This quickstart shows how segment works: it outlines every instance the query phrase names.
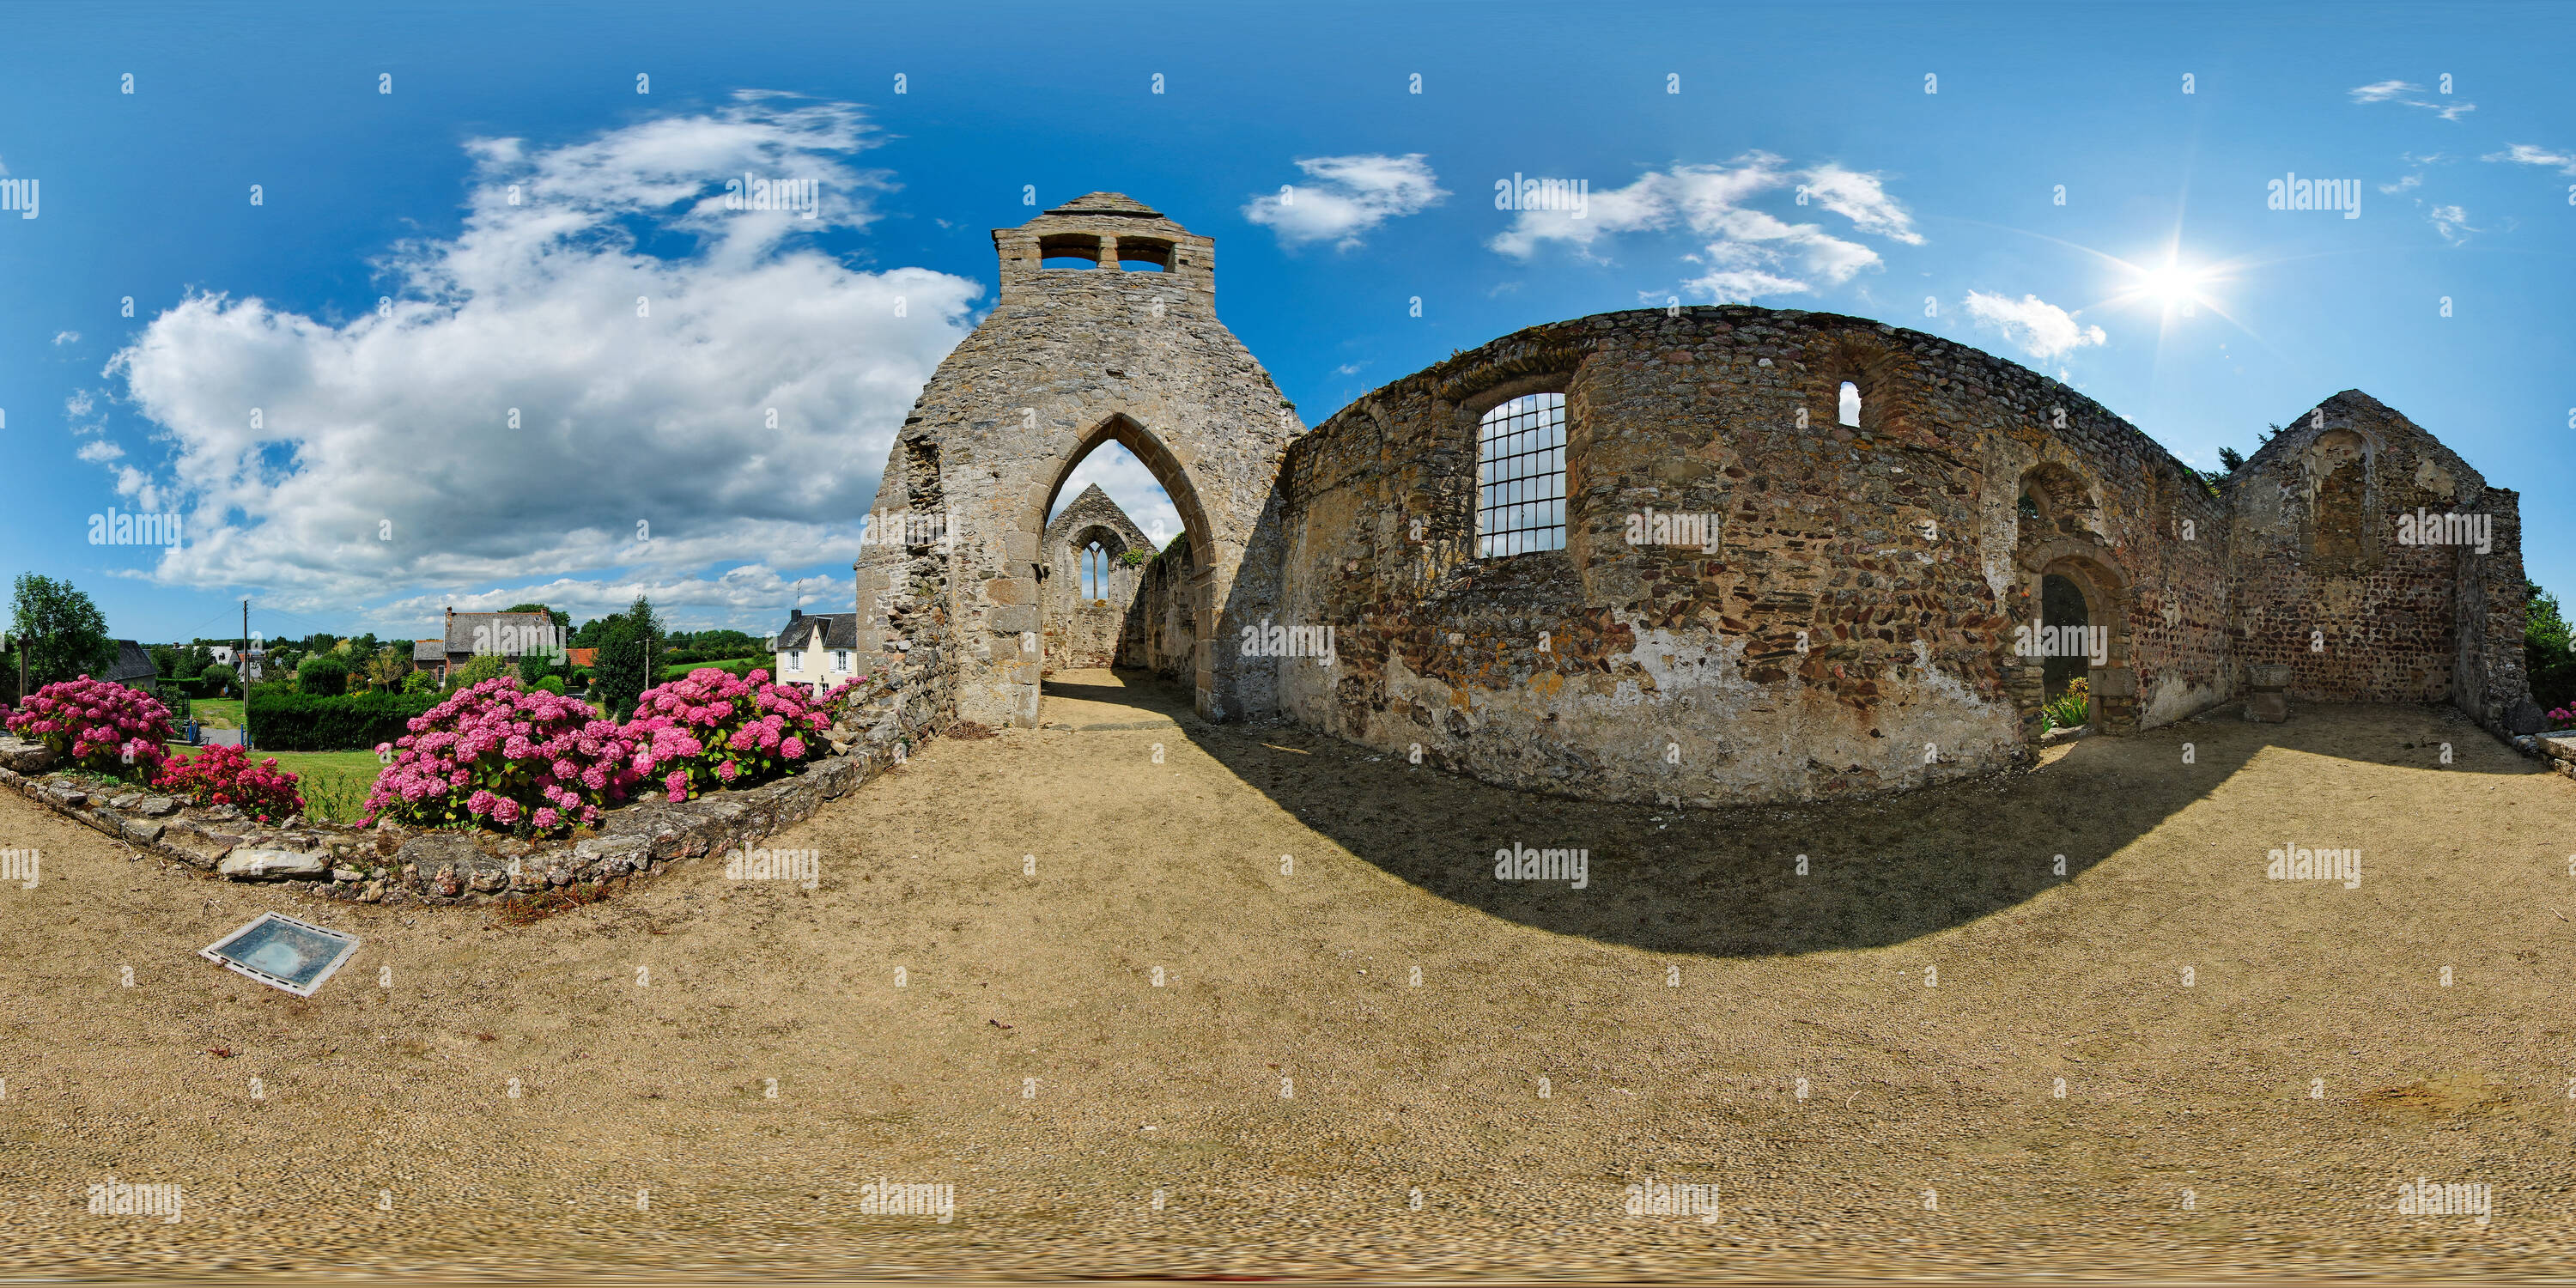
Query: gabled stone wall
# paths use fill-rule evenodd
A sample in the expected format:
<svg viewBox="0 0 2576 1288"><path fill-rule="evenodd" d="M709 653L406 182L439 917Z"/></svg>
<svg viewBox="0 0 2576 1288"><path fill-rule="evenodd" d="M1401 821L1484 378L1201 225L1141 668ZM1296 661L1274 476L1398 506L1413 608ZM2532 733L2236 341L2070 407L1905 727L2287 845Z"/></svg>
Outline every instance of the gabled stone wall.
<svg viewBox="0 0 2576 1288"><path fill-rule="evenodd" d="M1119 441L1153 472L1181 514L1191 553L1189 600L1196 615L1192 680L1201 714L1220 720L1262 715L1274 708L1270 665L1208 646L1223 621L1274 613L1280 564L1274 489L1281 452L1302 427L1269 376L1215 316L1214 244L1123 195L1096 192L994 235L1003 286L997 308L941 363L900 432L879 497L903 496L906 463L927 460L953 531L941 587L904 572L908 551L880 547L859 560L857 592L864 650L916 653L933 648L954 664L947 701L954 716L987 724L1036 724L1041 665L1041 537L1049 507L1076 461L1102 442ZM1087 249L1094 268L1046 268L1042 260ZM1129 271L1120 262L1161 255L1166 271ZM934 646L924 628L947 633ZM896 592L913 587L905 610Z"/></svg>

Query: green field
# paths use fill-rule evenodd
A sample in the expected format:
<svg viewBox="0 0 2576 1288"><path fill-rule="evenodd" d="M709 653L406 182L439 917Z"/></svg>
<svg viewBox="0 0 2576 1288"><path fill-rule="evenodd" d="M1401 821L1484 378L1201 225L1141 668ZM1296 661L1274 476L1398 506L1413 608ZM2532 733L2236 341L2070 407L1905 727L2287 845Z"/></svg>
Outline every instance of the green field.
<svg viewBox="0 0 2576 1288"><path fill-rule="evenodd" d="M202 727L230 729L240 727L243 703L241 699L208 699L194 699L192 706L194 716Z"/></svg>
<svg viewBox="0 0 2576 1288"><path fill-rule="evenodd" d="M775 663L774 654L755 657L718 661L697 662L669 665L659 669L660 681L666 682L684 679L693 671L702 668L713 668L740 677L755 669L772 667Z"/></svg>
<svg viewBox="0 0 2576 1288"><path fill-rule="evenodd" d="M298 776L298 790L305 799L309 816L340 823L355 823L382 765L373 751L289 752L252 751L252 763L274 758L280 769ZM200 755L202 749L171 742L164 747L172 757Z"/></svg>

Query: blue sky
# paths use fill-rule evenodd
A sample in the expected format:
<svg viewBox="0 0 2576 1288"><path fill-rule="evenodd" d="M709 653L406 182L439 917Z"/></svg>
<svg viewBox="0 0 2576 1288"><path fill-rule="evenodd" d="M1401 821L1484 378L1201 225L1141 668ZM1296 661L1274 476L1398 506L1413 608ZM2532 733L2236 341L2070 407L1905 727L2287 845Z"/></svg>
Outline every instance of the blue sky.
<svg viewBox="0 0 2576 1288"><path fill-rule="evenodd" d="M1949 336L2063 377L2201 467L2342 388L2361 387L2436 432L2493 482L2521 490L2531 575L2576 592L2576 385L2566 315L2576 289L2576 112L2563 63L2576 35L2570 6L1935 5L1566 6L1467 4L789 6L711 16L653 2L597 6L13 6L0 96L0 179L37 183L37 218L0 210L0 404L10 465L0 570L64 576L95 596L122 637L231 634L248 593L256 631L428 634L442 604L484 609L539 597L586 619L648 590L678 624L770 629L802 588L809 610L848 609L850 560L892 436L924 378L994 300L990 231L1090 190L1126 191L1219 243L1219 311L1314 425L1368 389L1527 324L1681 298L1848 312ZM723 179L746 172L819 179L816 217L721 210ZM1494 182L1515 175L1584 180L1585 217L1495 209ZM91 545L90 518L111 509L182 513L180 546ZM1133 460L1097 456L1083 467L1148 526L1178 523ZM2360 214L2267 209L2267 182L2290 175L2349 182Z"/></svg>

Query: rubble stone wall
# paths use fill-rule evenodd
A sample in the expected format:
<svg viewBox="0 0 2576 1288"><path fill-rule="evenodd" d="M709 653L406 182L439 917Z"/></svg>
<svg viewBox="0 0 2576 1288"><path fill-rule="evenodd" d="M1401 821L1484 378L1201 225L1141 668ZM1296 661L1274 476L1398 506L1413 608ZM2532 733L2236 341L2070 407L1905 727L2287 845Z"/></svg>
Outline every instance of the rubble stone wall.
<svg viewBox="0 0 2576 1288"><path fill-rule="evenodd" d="M2059 382L1961 344L1861 319L1744 306L1609 314L1529 328L1379 389L1327 420L1288 454L1284 625L1334 628L1336 658L1280 660L1282 707L1296 720L1367 745L1424 755L1498 783L1600 798L1711 804L1826 798L1921 786L2009 764L2039 739L2043 659L2033 647L2042 578L2055 573L2077 584L2102 639L2086 666L2095 728L2114 733L2176 721L2239 695L2247 662L2280 659L2292 606L2350 604L2357 634L2340 669L2314 672L2308 697L2439 701L2459 681L2508 704L2520 677L2500 640L2520 640L2519 556L2501 544L2466 578L2448 549L2407 562L2402 593L2375 594L2361 571L2291 585L2278 577L2285 510L2253 503L2272 466L2260 457L2225 488L2213 487L2129 423ZM1508 398L1549 390L1566 396L1565 548L1496 558L1477 557L1478 416ZM1715 540L1704 545L1632 544L1654 516L1711 516ZM2451 633L2455 601L2484 614L2483 633ZM2396 496L2336 532L2378 531ZM1860 392L1858 425L1838 423L1843 382ZM2326 424L2368 400L2355 393L2328 402ZM2437 464L2464 488L2476 478L2445 451ZM2389 450L2385 468L2412 471L2422 459Z"/></svg>

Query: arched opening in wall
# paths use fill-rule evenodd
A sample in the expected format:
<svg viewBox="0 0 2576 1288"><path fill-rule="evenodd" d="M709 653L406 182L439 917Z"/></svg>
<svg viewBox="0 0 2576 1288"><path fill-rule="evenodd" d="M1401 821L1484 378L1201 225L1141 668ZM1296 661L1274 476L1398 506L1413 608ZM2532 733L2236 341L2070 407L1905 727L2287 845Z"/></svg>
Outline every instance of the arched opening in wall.
<svg viewBox="0 0 2576 1288"><path fill-rule="evenodd" d="M1151 432L1131 418L1115 414L1094 428L1069 455L1032 526L1041 533L1037 580L1039 619L1043 626L1042 687L1028 713L1039 717L1039 705L1072 704L1043 718L1080 722L1120 719L1106 708L1142 706L1157 711L1188 711L1207 676L1202 640L1211 633L1209 531L1188 473Z"/></svg>
<svg viewBox="0 0 2576 1288"><path fill-rule="evenodd" d="M1056 234L1043 237L1039 240L1040 269L1096 269L1100 263L1101 240L1098 236L1082 234Z"/></svg>
<svg viewBox="0 0 2576 1288"><path fill-rule="evenodd" d="M1565 547L1566 515L1565 395L1561 392L1538 392L1507 398L1484 410L1477 420L1478 484L1476 523L1478 558L1502 557Z"/></svg>
<svg viewBox="0 0 2576 1288"><path fill-rule="evenodd" d="M2090 487L2073 470L2052 461L2031 467L2019 477L2015 506L2018 543L2089 534L2095 509Z"/></svg>
<svg viewBox="0 0 2576 1288"><path fill-rule="evenodd" d="M2093 653L2091 616L2083 587L2061 571L2044 574L2041 580L2041 608L2044 708L2049 714L2051 727L2072 727L2090 722L2090 686L2088 678Z"/></svg>
<svg viewBox="0 0 2576 1288"><path fill-rule="evenodd" d="M1862 402L1861 392L1856 382L1847 380L1840 383L1838 394L1837 415L1839 425L1854 427L1859 427Z"/></svg>
<svg viewBox="0 0 2576 1288"><path fill-rule="evenodd" d="M1123 271L1168 272L1172 268L1174 245L1171 241L1157 238L1119 237L1116 242L1118 260Z"/></svg>
<svg viewBox="0 0 2576 1288"><path fill-rule="evenodd" d="M2325 564L2350 568L2368 567L2377 551L2376 529L2371 520L2370 485L2371 446L2368 440L2352 430L2336 429L2318 435L2305 452L2310 505L2310 554Z"/></svg>

